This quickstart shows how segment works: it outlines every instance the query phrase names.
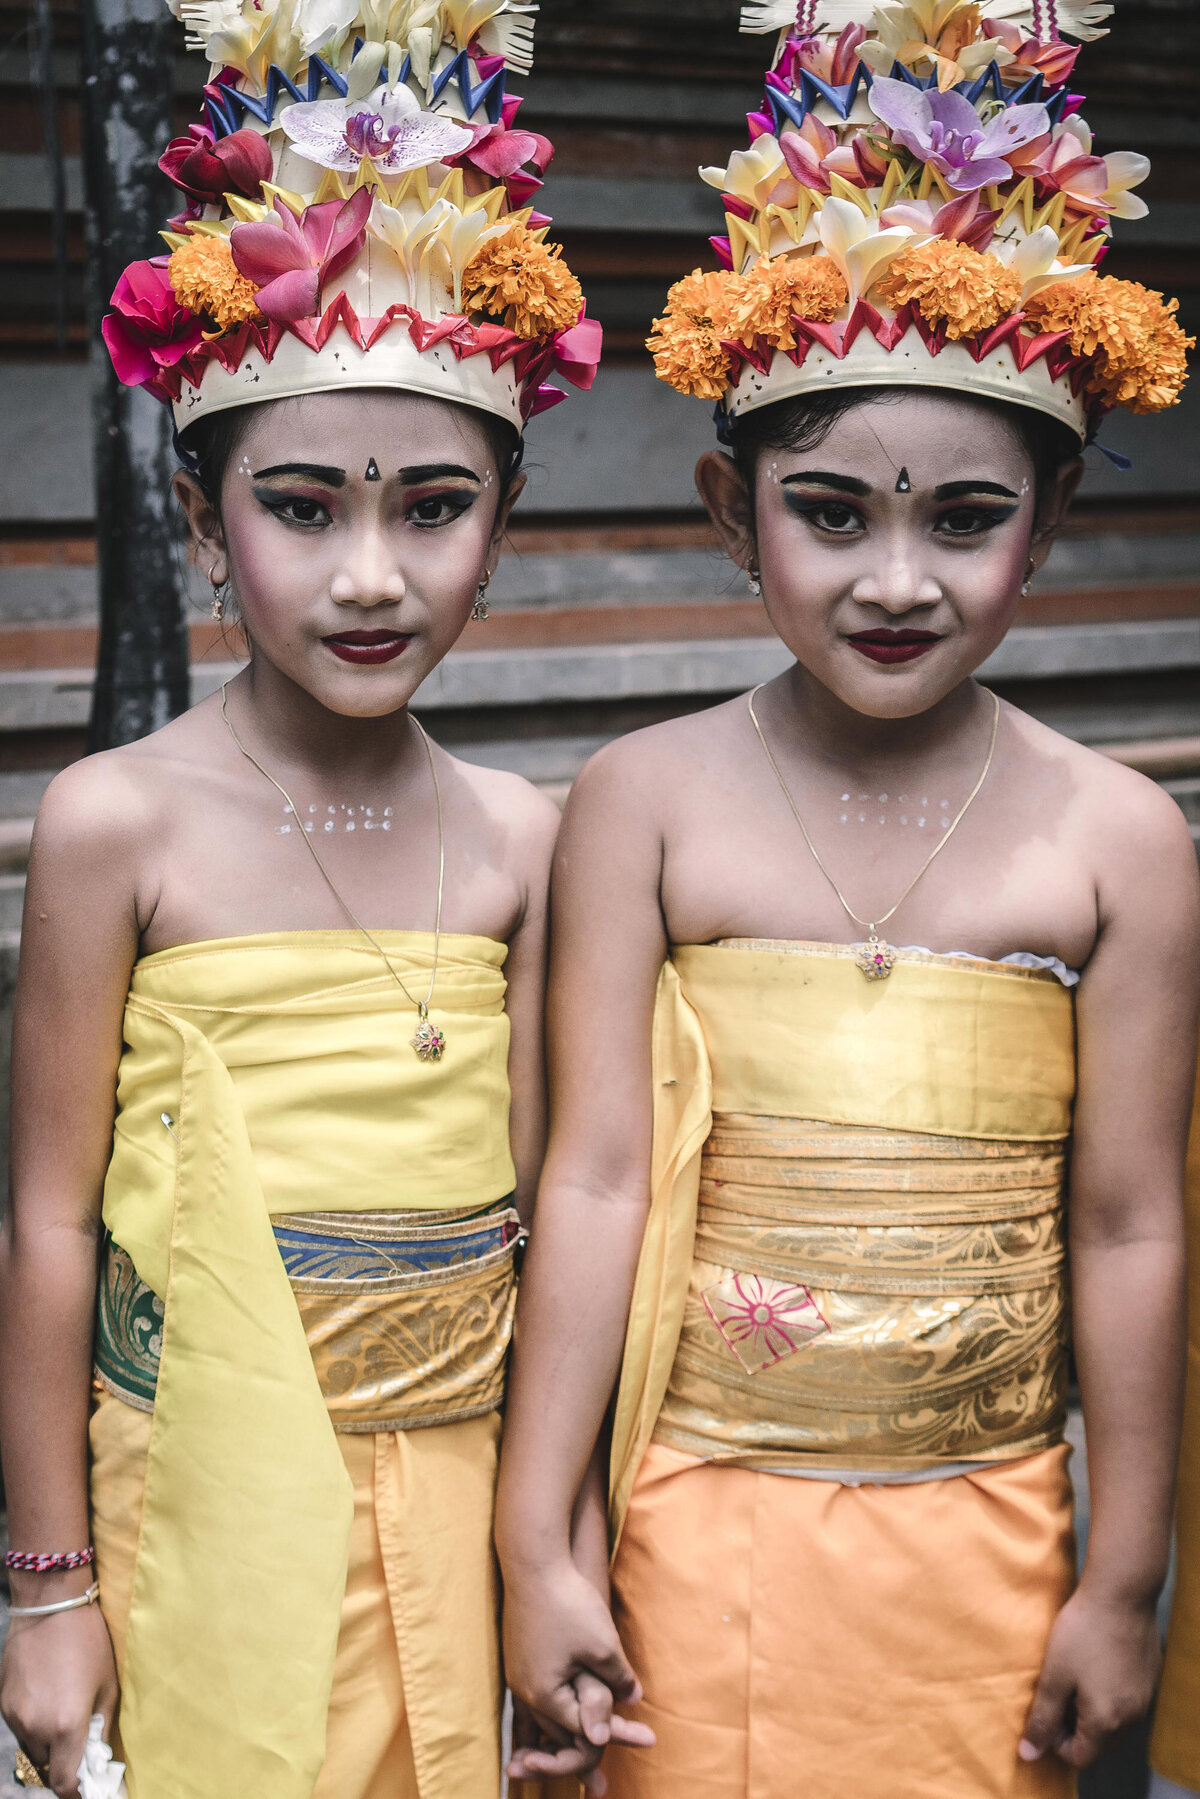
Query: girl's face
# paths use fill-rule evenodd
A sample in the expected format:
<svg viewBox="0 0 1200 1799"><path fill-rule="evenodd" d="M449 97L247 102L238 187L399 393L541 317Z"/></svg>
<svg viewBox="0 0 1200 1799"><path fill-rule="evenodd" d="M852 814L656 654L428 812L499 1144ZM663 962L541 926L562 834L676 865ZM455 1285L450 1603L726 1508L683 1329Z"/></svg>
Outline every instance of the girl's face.
<svg viewBox="0 0 1200 1799"><path fill-rule="evenodd" d="M501 501L499 471L484 427L467 411L407 393L359 391L311 395L254 409L222 479L219 526L193 478L177 476L176 489L187 510L205 572L216 554L216 574L227 571L254 651L332 712L349 717L377 717L403 707L462 634L481 582L493 572L507 515L524 481L518 478Z"/></svg>
<svg viewBox="0 0 1200 1799"><path fill-rule="evenodd" d="M839 417L819 446L801 453L763 448L758 458L752 527L746 492L729 459L714 454L702 461L697 480L732 555L760 571L764 603L773 626L799 663L847 706L871 717L904 719L926 711L967 678L1001 641L1012 622L1024 580L1047 554L1058 519L1079 479L1080 464L1066 464L1035 540L1035 498L1031 460L1020 440L991 409L952 395L908 393L899 398L865 403Z"/></svg>

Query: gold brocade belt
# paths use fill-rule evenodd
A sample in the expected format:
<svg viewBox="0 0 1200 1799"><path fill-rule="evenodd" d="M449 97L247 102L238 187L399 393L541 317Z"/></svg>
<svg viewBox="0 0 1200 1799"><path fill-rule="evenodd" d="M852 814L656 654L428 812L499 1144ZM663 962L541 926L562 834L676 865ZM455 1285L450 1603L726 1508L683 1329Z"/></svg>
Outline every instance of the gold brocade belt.
<svg viewBox="0 0 1200 1799"><path fill-rule="evenodd" d="M906 1470L965 1460L1014 1458L1050 1446L1061 1439L1066 1410L1067 1318L1063 1208L1065 1142L979 1140L718 1112L703 1153L694 1258L682 1332L654 1439L692 1455L755 1466Z"/></svg>
<svg viewBox="0 0 1200 1799"><path fill-rule="evenodd" d="M336 1431L359 1432L409 1429L467 1419L499 1408L503 1397L505 1366L516 1296L514 1256L520 1228L516 1212L504 1201L486 1208L448 1212L317 1213L274 1217L272 1226L302 1319L322 1392ZM95 1362L97 1380L118 1398L144 1411L154 1409L165 1310L161 1300L139 1279L128 1254L110 1239L102 1266L97 1311Z"/></svg>

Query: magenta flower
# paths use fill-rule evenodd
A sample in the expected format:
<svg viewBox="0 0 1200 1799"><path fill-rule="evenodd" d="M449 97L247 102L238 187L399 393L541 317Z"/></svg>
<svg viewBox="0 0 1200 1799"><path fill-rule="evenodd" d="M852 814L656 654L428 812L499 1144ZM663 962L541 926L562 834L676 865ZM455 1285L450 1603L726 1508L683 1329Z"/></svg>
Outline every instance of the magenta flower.
<svg viewBox="0 0 1200 1799"><path fill-rule="evenodd" d="M869 92L871 107L889 129L894 140L907 147L921 162L931 164L954 191L965 192L1007 181L1013 173L1005 153L1019 149L1051 129L1047 108L1037 103L1006 108L985 124L967 98L955 92L922 91L897 78L875 77Z"/></svg>
<svg viewBox="0 0 1200 1799"><path fill-rule="evenodd" d="M274 204L278 224L270 220L235 225L230 235L231 254L237 270L258 286L257 304L268 319L286 323L314 316L319 310L322 285L343 269L361 249L372 198L369 188L358 188L348 201L332 200L308 207L299 219L278 196Z"/></svg>
<svg viewBox="0 0 1200 1799"><path fill-rule="evenodd" d="M102 320L102 334L119 380L126 386L154 385L161 370L169 368L203 344L202 320L177 301L167 274L168 257L164 256L131 264L123 273L110 299L114 310Z"/></svg>
<svg viewBox="0 0 1200 1799"><path fill-rule="evenodd" d="M251 130L239 130L218 141L207 126L194 124L189 127L189 136L172 140L157 165L177 188L196 200L213 204L229 191L257 198L263 182L271 180L273 169L272 153L264 137Z"/></svg>
<svg viewBox="0 0 1200 1799"><path fill-rule="evenodd" d="M553 148L548 139L538 133L517 128L506 128L503 123L470 126L475 138L471 145L449 160L453 164L469 163L499 181L515 174L530 162L540 175L553 157Z"/></svg>

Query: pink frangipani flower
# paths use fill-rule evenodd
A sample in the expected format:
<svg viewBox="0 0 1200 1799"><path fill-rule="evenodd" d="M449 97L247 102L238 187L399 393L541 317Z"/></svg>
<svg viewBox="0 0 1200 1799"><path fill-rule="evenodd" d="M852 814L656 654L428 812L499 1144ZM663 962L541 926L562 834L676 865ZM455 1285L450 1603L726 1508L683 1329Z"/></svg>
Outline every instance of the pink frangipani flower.
<svg viewBox="0 0 1200 1799"><path fill-rule="evenodd" d="M123 272L110 299L114 310L102 320L101 331L119 381L128 386L154 385L161 370L169 368L202 345L204 328L200 319L176 299L167 272L168 257L164 256L133 263Z"/></svg>
<svg viewBox="0 0 1200 1799"><path fill-rule="evenodd" d="M299 219L278 196L274 204L278 223L267 220L236 225L230 235L231 254L238 271L258 286L257 304L268 319L286 323L313 316L318 312L322 285L347 265L362 247L372 197L369 188L358 188L348 201L332 200L308 207Z"/></svg>
<svg viewBox="0 0 1200 1799"><path fill-rule="evenodd" d="M1050 121L1046 108L1040 104L1016 105L997 113L986 125L971 103L960 93L918 90L902 80L880 76L873 81L869 96L871 106L895 139L922 162L931 164L950 187L962 193L1009 180L1013 171L1005 156L1050 131Z"/></svg>
<svg viewBox="0 0 1200 1799"><path fill-rule="evenodd" d="M907 226L916 232L962 243L978 251L985 250L994 237L994 226L998 211L981 207L979 194L977 190L936 207L928 200L907 200L886 208L879 217L882 227Z"/></svg>

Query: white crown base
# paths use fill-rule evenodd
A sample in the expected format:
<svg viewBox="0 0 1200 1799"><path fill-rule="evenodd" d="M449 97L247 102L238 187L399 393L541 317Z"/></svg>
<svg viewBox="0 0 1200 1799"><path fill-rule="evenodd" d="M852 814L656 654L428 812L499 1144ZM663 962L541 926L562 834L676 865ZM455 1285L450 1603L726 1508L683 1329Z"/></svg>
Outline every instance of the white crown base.
<svg viewBox="0 0 1200 1799"><path fill-rule="evenodd" d="M948 340L935 356L916 327L911 327L891 350L884 348L870 331L864 328L841 359L815 341L799 367L782 351L775 352L767 375L748 364L727 395L727 408L730 418L782 400L840 388L879 386L939 389L1031 407L1064 423L1084 442L1087 436L1087 405L1082 395L1073 394L1069 372L1054 379L1041 356L1021 371L1007 342L977 362L962 344Z"/></svg>
<svg viewBox="0 0 1200 1799"><path fill-rule="evenodd" d="M232 373L214 360L197 386L185 381L179 398L172 406L176 425L181 432L202 417L238 406L343 389L387 389L407 392L475 408L501 418L522 432L521 395L511 361L494 370L486 352L459 359L445 342L418 351L401 318L368 351L363 350L338 326L318 353L290 334L283 336L270 362L256 349L248 349Z"/></svg>

